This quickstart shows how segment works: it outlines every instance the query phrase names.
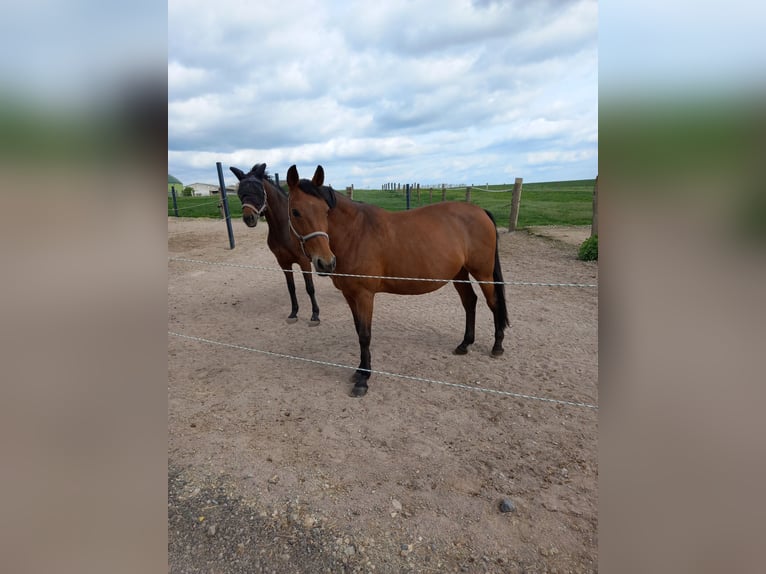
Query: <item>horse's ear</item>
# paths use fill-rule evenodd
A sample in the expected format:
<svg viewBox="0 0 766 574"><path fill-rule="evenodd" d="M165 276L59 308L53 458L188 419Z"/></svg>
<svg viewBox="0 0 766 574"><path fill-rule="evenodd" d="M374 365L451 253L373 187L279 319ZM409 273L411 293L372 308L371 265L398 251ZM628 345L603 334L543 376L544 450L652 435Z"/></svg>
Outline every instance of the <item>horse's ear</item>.
<svg viewBox="0 0 766 574"><path fill-rule="evenodd" d="M318 165L312 180L313 185L319 188L321 188L324 182L324 171L322 166Z"/></svg>
<svg viewBox="0 0 766 574"><path fill-rule="evenodd" d="M254 166L253 170L257 178L262 178L265 172L266 167L266 163L262 163L255 166Z"/></svg>
<svg viewBox="0 0 766 574"><path fill-rule="evenodd" d="M235 167L230 167L230 169L238 179L238 180L242 181L246 176L241 170Z"/></svg>
<svg viewBox="0 0 766 574"><path fill-rule="evenodd" d="M287 175L287 182L290 189L292 189L296 187L299 181L299 177L297 168L294 163L288 170Z"/></svg>

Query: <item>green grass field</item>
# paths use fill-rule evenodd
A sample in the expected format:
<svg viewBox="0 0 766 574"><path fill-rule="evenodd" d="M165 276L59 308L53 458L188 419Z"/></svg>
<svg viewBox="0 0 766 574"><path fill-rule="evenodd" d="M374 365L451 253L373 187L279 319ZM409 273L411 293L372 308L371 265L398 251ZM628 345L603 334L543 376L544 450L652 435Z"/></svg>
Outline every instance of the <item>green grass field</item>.
<svg viewBox="0 0 766 574"><path fill-rule="evenodd" d="M518 223L519 228L548 225L587 225L591 224L593 189L596 180L582 180L523 184ZM493 192L473 188L470 201L492 212L499 227L507 227L510 215L511 191ZM178 215L184 217L221 217L220 203L222 198L218 195L206 197L182 197L176 185ZM397 211L407 209L404 191L388 191L355 189L354 199L361 202L374 204L391 211ZM441 202L442 190L434 188L430 198L428 189L421 188L419 200L416 192L411 191L410 208ZM242 217L241 205L237 196L229 193L227 197L232 217ZM447 189L446 197L447 201L465 201L465 188ZM174 215L172 198L168 196L168 215ZM490 189L506 189L510 186L489 185Z"/></svg>

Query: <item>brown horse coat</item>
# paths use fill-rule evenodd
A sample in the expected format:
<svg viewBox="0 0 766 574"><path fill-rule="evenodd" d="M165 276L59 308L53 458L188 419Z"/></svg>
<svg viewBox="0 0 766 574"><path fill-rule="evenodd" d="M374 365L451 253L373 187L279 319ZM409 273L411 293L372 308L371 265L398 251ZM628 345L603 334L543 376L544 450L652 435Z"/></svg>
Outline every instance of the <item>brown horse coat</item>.
<svg viewBox="0 0 766 574"><path fill-rule="evenodd" d="M360 343L361 361L355 374L353 396L361 396L366 393L371 361L369 349L374 296L378 292L412 295L426 293L442 287L450 279L467 280L470 273L476 280L487 282L479 284L495 320L495 342L492 353L495 357L503 353L502 342L508 321L503 282L497 248L497 233L494 221L488 212L472 204L453 202L435 204L404 212L389 212L375 206L354 202L323 185L324 171L319 165L312 180L299 180L296 167L292 166L288 171L290 225L320 274L333 273L332 282L343 294L352 312ZM466 330L463 340L454 351L463 355L474 341L475 309L477 298L469 282L455 282L455 287L466 311ZM394 277L407 277L427 280L399 280ZM368 277L344 277L343 274L372 276Z"/></svg>

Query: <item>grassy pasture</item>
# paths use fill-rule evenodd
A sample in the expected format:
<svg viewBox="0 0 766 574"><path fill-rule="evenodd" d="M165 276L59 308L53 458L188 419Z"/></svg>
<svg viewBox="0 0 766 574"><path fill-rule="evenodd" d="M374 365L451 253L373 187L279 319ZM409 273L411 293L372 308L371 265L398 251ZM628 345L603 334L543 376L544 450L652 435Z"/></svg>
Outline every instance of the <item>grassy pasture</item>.
<svg viewBox="0 0 766 574"><path fill-rule="evenodd" d="M525 183L522 190L518 226L522 227L546 225L587 225L591 223L592 211L592 196L595 179L536 183ZM493 213L499 227L508 227L511 202L511 191L488 191L473 187L470 201ZM179 217L221 217L221 212L218 206L222 198L218 195L203 197L183 197L176 185ZM391 211L406 210L405 191L390 191L354 189L354 199L361 202L374 204ZM410 208L441 202L442 190L434 187L430 200L428 188L421 188L419 201L415 191L411 191ZM241 217L241 203L236 194L227 193L231 217ZM465 201L465 188L446 189L446 200L451 201ZM168 215L173 215L173 202L168 196ZM490 185L489 189L507 189L512 186Z"/></svg>

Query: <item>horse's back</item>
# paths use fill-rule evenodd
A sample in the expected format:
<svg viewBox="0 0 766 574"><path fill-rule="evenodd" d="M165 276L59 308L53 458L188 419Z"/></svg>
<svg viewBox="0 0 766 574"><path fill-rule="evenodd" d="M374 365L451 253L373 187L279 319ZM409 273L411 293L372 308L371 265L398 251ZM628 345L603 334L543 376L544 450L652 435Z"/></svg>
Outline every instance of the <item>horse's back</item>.
<svg viewBox="0 0 766 574"><path fill-rule="evenodd" d="M444 248L451 249L463 248L470 249L472 244L488 242L495 244L495 227L493 222L482 208L473 204L458 202L445 202L421 207L413 210L390 213L390 224L405 241L420 241L428 245L437 242L441 243Z"/></svg>
<svg viewBox="0 0 766 574"><path fill-rule="evenodd" d="M453 279L465 268L477 278L490 279L494 262L496 239L496 230L493 222L484 210L476 205L456 202L445 202L402 212L386 213L381 237L375 240L381 250L382 275L388 276L445 279ZM382 290L397 293L425 293L440 287L445 283L430 283L386 282Z"/></svg>

